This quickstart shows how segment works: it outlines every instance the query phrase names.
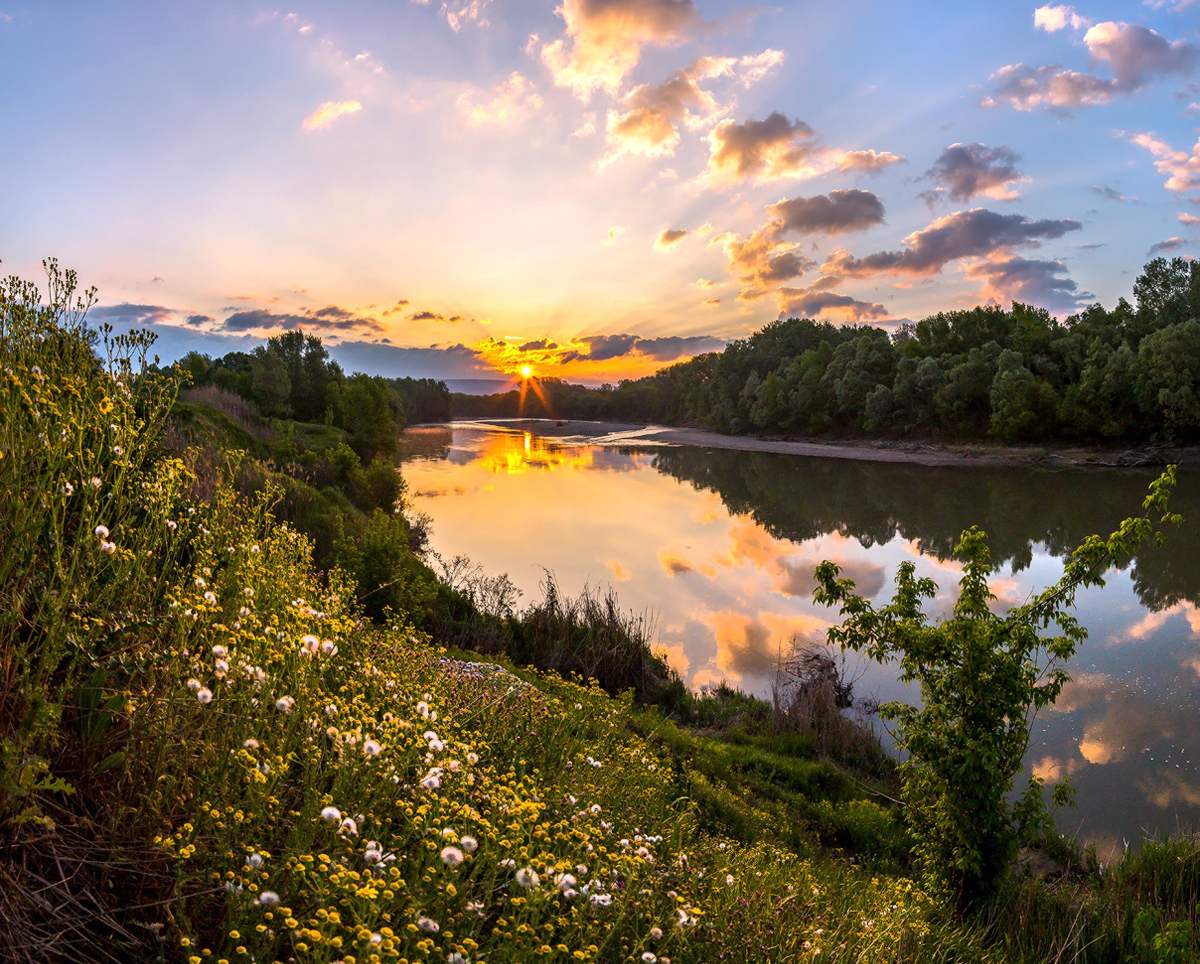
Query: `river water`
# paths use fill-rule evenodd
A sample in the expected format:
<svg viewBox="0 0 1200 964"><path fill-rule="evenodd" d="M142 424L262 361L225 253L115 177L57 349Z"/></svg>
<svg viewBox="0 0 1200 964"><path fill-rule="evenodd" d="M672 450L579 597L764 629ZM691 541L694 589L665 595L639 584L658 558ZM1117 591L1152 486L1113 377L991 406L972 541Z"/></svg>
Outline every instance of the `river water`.
<svg viewBox="0 0 1200 964"><path fill-rule="evenodd" d="M653 614L658 645L693 688L723 680L766 696L778 654L793 636L820 641L835 615L811 600L813 566L831 558L877 603L887 599L896 565L908 559L941 587L928 611L946 613L961 570L950 554L960 532L973 523L986 529L998 569L991 586L1000 608L1020 602L1061 574L1063 557L1087 534L1110 531L1124 516L1136 513L1153 471L941 467L738 452L710 448L630 445L629 440L559 439L507 427L458 424L408 430L402 468L412 506L432 517L432 545L443 557L465 554L491 574L507 573L529 600L550 571L566 592L612 585L624 607ZM1076 610L1091 636L1067 667L1073 676L1054 708L1037 718L1025 767L1053 782L1069 774L1078 802L1056 816L1061 829L1094 844L1105 857L1150 835L1200 828L1200 474L1182 472L1173 507L1186 517L1165 546L1148 548L1102 587L1080 592ZM909 697L891 669L849 657L857 697Z"/></svg>

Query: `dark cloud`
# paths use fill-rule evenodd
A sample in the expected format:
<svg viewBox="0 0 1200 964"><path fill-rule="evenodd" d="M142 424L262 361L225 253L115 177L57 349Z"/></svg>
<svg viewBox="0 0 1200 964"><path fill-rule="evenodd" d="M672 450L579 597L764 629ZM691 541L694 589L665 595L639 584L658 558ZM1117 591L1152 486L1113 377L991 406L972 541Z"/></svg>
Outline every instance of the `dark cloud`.
<svg viewBox="0 0 1200 964"><path fill-rule="evenodd" d="M1005 146L990 147L981 143L955 144L948 145L924 176L935 183L935 189L923 196L933 199L943 194L956 201L967 201L978 195L1001 200L1009 200L1017 197L1014 186L1025 179L1016 166L1019 156Z"/></svg>
<svg viewBox="0 0 1200 964"><path fill-rule="evenodd" d="M769 206L768 211L782 233L812 234L817 233L831 235L862 230L883 223L885 207L874 193L858 189L833 190L829 194L783 200Z"/></svg>
<svg viewBox="0 0 1200 964"><path fill-rule="evenodd" d="M441 314L426 310L421 310L410 315L410 320L417 321L445 321L446 319Z"/></svg>
<svg viewBox="0 0 1200 964"><path fill-rule="evenodd" d="M211 325L215 320L210 316L203 314L191 314L186 317L185 324L196 327L201 327Z"/></svg>
<svg viewBox="0 0 1200 964"><path fill-rule="evenodd" d="M141 326L173 321L176 314L174 309L156 305L122 303L110 306L98 306L91 309L88 316L92 320L115 324L123 324Z"/></svg>
<svg viewBox="0 0 1200 964"><path fill-rule="evenodd" d="M1133 203L1137 200L1135 197L1125 195L1115 188L1108 185L1096 185L1091 188L1092 192L1103 198L1117 202L1128 203Z"/></svg>
<svg viewBox="0 0 1200 964"><path fill-rule="evenodd" d="M1014 301L1041 306L1056 312L1072 312L1088 304L1095 297L1089 292L1081 291L1067 273L1067 266L1062 261L1010 258L1003 260L990 260L969 266L965 272L967 277L984 283L983 297L1000 303Z"/></svg>
<svg viewBox="0 0 1200 964"><path fill-rule="evenodd" d="M539 339L526 342L519 346L521 351L544 350L557 348L556 342L549 339Z"/></svg>
<svg viewBox="0 0 1200 964"><path fill-rule="evenodd" d="M845 294L832 291L820 283L804 288L782 287L777 293L781 316L806 318L824 317L844 321L857 322L888 317L888 311L884 305L859 300Z"/></svg>
<svg viewBox="0 0 1200 964"><path fill-rule="evenodd" d="M1178 236L1172 236L1151 246L1148 251L1148 256L1153 256L1161 253L1178 250L1188 245L1188 240Z"/></svg>
<svg viewBox="0 0 1200 964"><path fill-rule="evenodd" d="M1078 221L1049 219L1033 220L1018 214L1002 215L982 207L947 215L905 238L903 250L878 252L858 259L845 250L835 251L823 267L825 271L852 277L867 277L880 274L935 275L949 262L966 257L982 257L1004 249L1020 246L1037 246L1041 241L1059 238L1070 231L1079 230L1082 226Z"/></svg>
<svg viewBox="0 0 1200 964"><path fill-rule="evenodd" d="M639 353L660 361L671 361L684 356L692 356L723 349L725 344L724 340L711 336L664 336L656 338L639 339L636 346Z"/></svg>
<svg viewBox="0 0 1200 964"><path fill-rule="evenodd" d="M374 319L331 304L312 313L279 313L264 309L254 309L235 312L226 317L219 327L223 331L238 332L280 329L284 330L307 329L311 331L337 333L343 332L382 333L383 327Z"/></svg>
<svg viewBox="0 0 1200 964"><path fill-rule="evenodd" d="M659 234L654 244L655 249L659 251L667 251L673 248L681 242L689 233L687 229L663 229Z"/></svg>

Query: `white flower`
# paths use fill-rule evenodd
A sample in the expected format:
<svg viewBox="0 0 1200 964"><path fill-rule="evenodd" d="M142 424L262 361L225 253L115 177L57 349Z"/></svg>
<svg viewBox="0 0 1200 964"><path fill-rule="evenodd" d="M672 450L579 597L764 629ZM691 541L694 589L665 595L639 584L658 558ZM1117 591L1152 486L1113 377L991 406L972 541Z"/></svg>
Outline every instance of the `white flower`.
<svg viewBox="0 0 1200 964"><path fill-rule="evenodd" d="M333 641L329 639L321 641L320 649L322 653L327 656L335 655L337 652L337 648Z"/></svg>
<svg viewBox="0 0 1200 964"><path fill-rule="evenodd" d="M420 786L427 790L435 790L440 788L443 771L441 767L432 767L420 782Z"/></svg>
<svg viewBox="0 0 1200 964"><path fill-rule="evenodd" d="M610 894L602 893L598 893L590 895L590 901L593 906L602 907L607 907L611 905L612 901L612 897Z"/></svg>
<svg viewBox="0 0 1200 964"><path fill-rule="evenodd" d="M423 718L428 719L430 712L430 708L428 703L422 700L416 704L416 712Z"/></svg>
<svg viewBox="0 0 1200 964"><path fill-rule="evenodd" d="M74 489L73 485L69 482L64 484L63 488L65 496L70 496L74 494Z"/></svg>
<svg viewBox="0 0 1200 964"><path fill-rule="evenodd" d="M647 964L655 964L657 957L653 952L647 951L642 953L641 960Z"/></svg>
<svg viewBox="0 0 1200 964"><path fill-rule="evenodd" d="M369 943L373 945L380 945L383 939L383 935L379 932L373 932L369 939Z"/></svg>
<svg viewBox="0 0 1200 964"><path fill-rule="evenodd" d="M725 880L726 886L732 886L735 880L734 876L731 874L727 874Z"/></svg>
<svg viewBox="0 0 1200 964"><path fill-rule="evenodd" d="M473 752L468 752L466 757L468 764L473 766L478 763L479 759L478 755Z"/></svg>
<svg viewBox="0 0 1200 964"><path fill-rule="evenodd" d="M275 891L265 890L260 893L257 901L264 906L277 906L280 902L279 896Z"/></svg>
<svg viewBox="0 0 1200 964"><path fill-rule="evenodd" d="M447 846L441 849L440 856L443 863L449 867L456 867L462 863L464 859L463 852L459 848L452 846Z"/></svg>
<svg viewBox="0 0 1200 964"><path fill-rule="evenodd" d="M96 526L94 530L94 534L98 540L102 542L108 538L110 531L107 527L101 524Z"/></svg>
<svg viewBox="0 0 1200 964"><path fill-rule="evenodd" d="M561 891L567 891L576 886L577 882L576 878L571 873L564 873L559 876L557 882L558 889Z"/></svg>
<svg viewBox="0 0 1200 964"><path fill-rule="evenodd" d="M169 531L175 531L177 527L177 523L173 520L167 520L166 525Z"/></svg>
<svg viewBox="0 0 1200 964"><path fill-rule="evenodd" d="M250 552L253 554L258 554L260 550L259 545L255 544L250 547Z"/></svg>
<svg viewBox="0 0 1200 964"><path fill-rule="evenodd" d="M189 678L186 683L187 688L194 694L201 688L202 684L198 679L192 678Z"/></svg>
<svg viewBox="0 0 1200 964"><path fill-rule="evenodd" d="M340 822L342 818L341 810L331 805L323 808L320 815L323 821L331 823Z"/></svg>
<svg viewBox="0 0 1200 964"><path fill-rule="evenodd" d="M336 715L337 711L337 706L333 704L329 704L325 709L325 714L330 717Z"/></svg>
<svg viewBox="0 0 1200 964"><path fill-rule="evenodd" d="M369 739L364 742L363 750L366 756L371 757L375 757L382 751L382 745L373 739Z"/></svg>
<svg viewBox="0 0 1200 964"><path fill-rule="evenodd" d="M447 964L468 964L468 959L459 952L452 952L446 957Z"/></svg>
<svg viewBox="0 0 1200 964"><path fill-rule="evenodd" d="M263 863L263 858L259 853L255 852L248 855L246 859L246 865L254 869L260 869Z"/></svg>
<svg viewBox="0 0 1200 964"><path fill-rule="evenodd" d="M474 853L478 847L478 841L472 836L466 835L461 838L460 843L463 850L468 853Z"/></svg>
<svg viewBox="0 0 1200 964"><path fill-rule="evenodd" d="M317 636L310 634L305 634L301 640L301 652L307 655L315 654L318 650L320 644L320 640Z"/></svg>
<svg viewBox="0 0 1200 964"><path fill-rule="evenodd" d="M224 645L218 644L212 647L212 653L215 658L225 658L229 652Z"/></svg>
<svg viewBox="0 0 1200 964"><path fill-rule="evenodd" d="M202 705L206 705L211 702L213 695L210 689L206 687L201 687L195 694L197 701Z"/></svg>
<svg viewBox="0 0 1200 964"><path fill-rule="evenodd" d="M93 489L99 489L102 483L99 477L93 476L89 481L89 483Z"/></svg>
<svg viewBox="0 0 1200 964"><path fill-rule="evenodd" d="M358 830L356 821L350 817L343 819L339 828L340 833L352 836L357 835Z"/></svg>
<svg viewBox="0 0 1200 964"><path fill-rule="evenodd" d="M114 542L108 541L103 541L100 546L101 551L106 554L113 554L117 548Z"/></svg>
<svg viewBox="0 0 1200 964"><path fill-rule="evenodd" d="M275 706L278 711L286 713L289 713L293 707L295 702L293 697L287 696L283 696L275 701Z"/></svg>
<svg viewBox="0 0 1200 964"><path fill-rule="evenodd" d="M437 933L440 929L440 925L435 921L430 918L422 916L418 919L417 924L421 931L428 933Z"/></svg>
<svg viewBox="0 0 1200 964"><path fill-rule="evenodd" d="M217 598L215 594L211 591L206 591L203 597L206 602L210 604L216 604Z"/></svg>
<svg viewBox="0 0 1200 964"><path fill-rule="evenodd" d="M526 866L517 871L515 875L515 880L517 884L523 888L529 889L538 886L540 882L538 874L534 871L532 867Z"/></svg>
<svg viewBox="0 0 1200 964"><path fill-rule="evenodd" d="M228 662L223 659L217 659L214 664L214 674L219 678L223 678L227 675L228 669Z"/></svg>
<svg viewBox="0 0 1200 964"><path fill-rule="evenodd" d="M383 851L381 845L376 841L368 841L364 853L364 858L368 864L372 864L380 862L383 858Z"/></svg>
<svg viewBox="0 0 1200 964"><path fill-rule="evenodd" d="M651 928L649 933L651 938L656 941L662 938L663 932L661 928L657 926Z"/></svg>

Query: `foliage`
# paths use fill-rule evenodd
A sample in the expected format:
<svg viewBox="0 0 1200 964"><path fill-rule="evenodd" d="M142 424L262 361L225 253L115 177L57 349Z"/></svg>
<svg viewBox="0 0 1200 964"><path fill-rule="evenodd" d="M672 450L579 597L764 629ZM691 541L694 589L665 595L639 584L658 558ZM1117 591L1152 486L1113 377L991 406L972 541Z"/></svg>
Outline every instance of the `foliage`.
<svg viewBox="0 0 1200 964"><path fill-rule="evenodd" d="M911 561L899 566L894 599L879 609L855 590L852 580L840 578L838 565L827 561L818 566L816 600L839 608L845 622L829 631L830 644L864 652L877 661L898 660L901 680L920 685L921 706L892 701L881 712L897 726L898 745L908 756L900 766L905 818L915 843L914 854L929 885L968 910L993 895L1019 844L1042 819L1041 784L1035 777L1017 803L1009 803L1009 793L1027 747L1032 714L1053 703L1069 677L1061 666L1086 638L1086 630L1070 611L1079 588L1103 584L1105 571L1127 559L1159 526L1180 521L1166 506L1176 479L1172 466L1151 485L1140 516L1127 519L1106 538L1090 536L1072 553L1058 582L1001 616L991 611L989 580L994 570L984 532L974 526L963 533L954 554L965 566L952 616L931 625L921 606L938 591L932 578L917 578Z"/></svg>
<svg viewBox="0 0 1200 964"><path fill-rule="evenodd" d="M1122 299L1111 311L1096 304L1060 322L1044 310L1017 303L941 312L890 333L870 326L845 326L794 318L771 323L748 338L732 341L724 350L667 367L652 376L594 389L546 378L541 385L546 401L513 392L481 397L454 394L453 409L457 416L498 417L524 415L699 425L722 432L965 440L1121 442L1196 442L1200 434L1200 263L1159 258L1148 263L1134 285L1135 306Z"/></svg>

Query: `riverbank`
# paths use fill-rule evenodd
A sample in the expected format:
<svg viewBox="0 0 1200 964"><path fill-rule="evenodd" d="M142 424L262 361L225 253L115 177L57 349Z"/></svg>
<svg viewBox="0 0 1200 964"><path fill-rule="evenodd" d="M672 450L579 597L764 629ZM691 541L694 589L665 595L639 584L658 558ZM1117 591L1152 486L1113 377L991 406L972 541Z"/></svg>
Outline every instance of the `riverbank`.
<svg viewBox="0 0 1200 964"><path fill-rule="evenodd" d="M457 419L448 424L457 427L498 429L517 432L526 431L567 444L639 446L687 446L823 458L943 466L957 465L1125 468L1154 467L1169 464L1200 466L1200 447L1147 446L1102 448L1084 446L1002 445L983 442L946 443L933 441L860 439L821 441L727 435L703 429L564 419L516 418L512 419Z"/></svg>

